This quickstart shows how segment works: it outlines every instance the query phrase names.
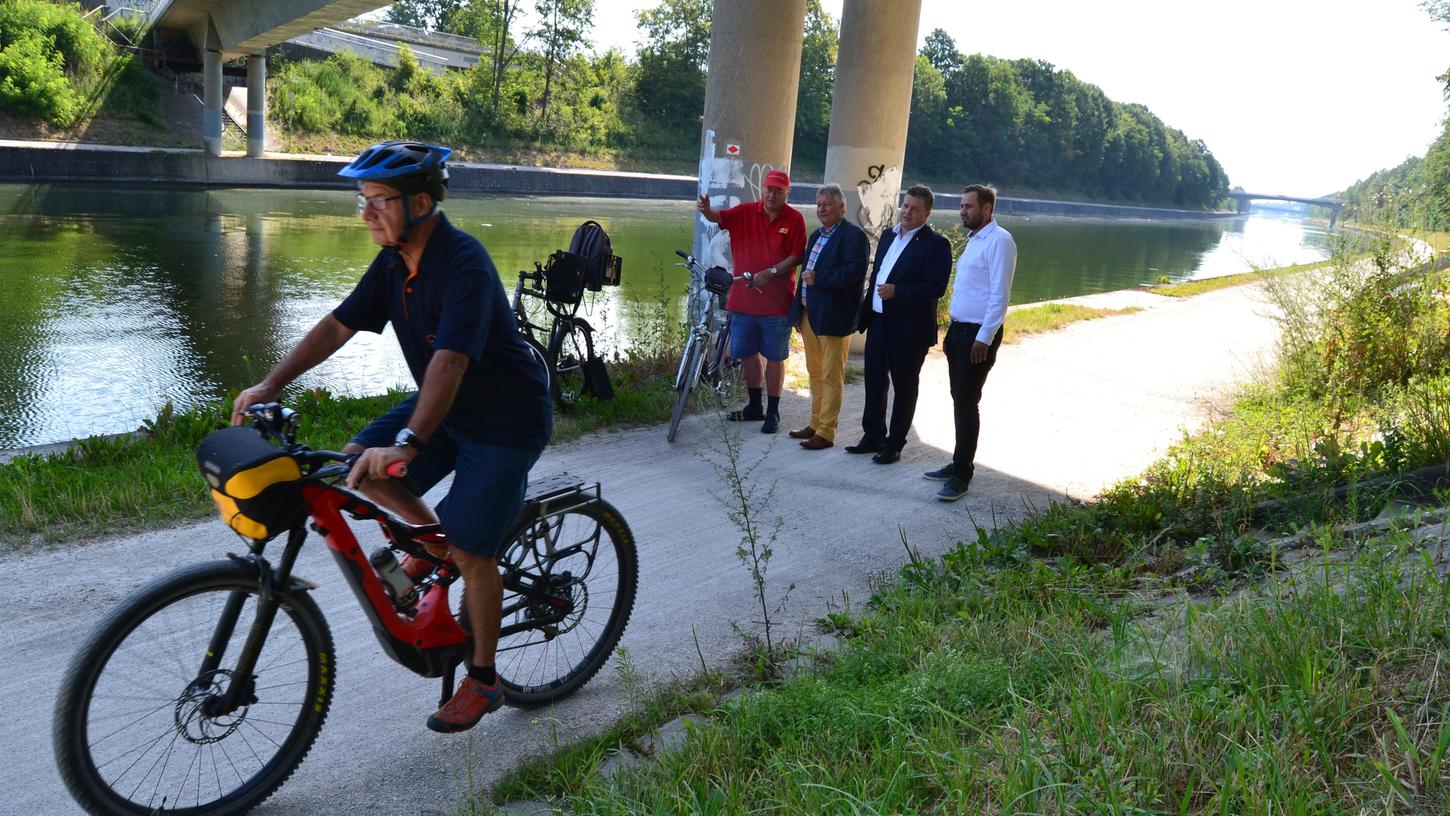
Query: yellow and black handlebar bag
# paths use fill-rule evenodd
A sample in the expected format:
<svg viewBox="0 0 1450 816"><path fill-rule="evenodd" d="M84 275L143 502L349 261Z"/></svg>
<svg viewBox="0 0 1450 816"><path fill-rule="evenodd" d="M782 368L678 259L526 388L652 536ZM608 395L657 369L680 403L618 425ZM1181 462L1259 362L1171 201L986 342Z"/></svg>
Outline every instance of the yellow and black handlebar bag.
<svg viewBox="0 0 1450 816"><path fill-rule="evenodd" d="M254 428L235 426L219 430L206 437L197 449L198 464L224 521L237 532L249 538L265 541L297 525L306 516L300 488L301 470L295 458L270 443Z"/></svg>

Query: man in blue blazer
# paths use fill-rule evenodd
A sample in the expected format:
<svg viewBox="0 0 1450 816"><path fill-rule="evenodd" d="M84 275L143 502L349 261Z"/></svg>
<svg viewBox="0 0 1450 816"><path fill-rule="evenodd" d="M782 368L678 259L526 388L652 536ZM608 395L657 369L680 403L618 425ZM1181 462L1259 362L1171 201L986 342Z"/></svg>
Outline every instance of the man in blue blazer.
<svg viewBox="0 0 1450 816"><path fill-rule="evenodd" d="M873 453L873 463L888 464L898 461L912 422L919 389L919 374L928 350L937 343L937 303L945 292L952 267L950 242L926 225L935 199L931 190L922 184L908 188L900 209L899 223L880 237L875 258L875 277L860 307L857 330L866 332L865 359L865 405L862 418L863 436L857 444L845 447L849 454ZM886 420L888 388L894 390L889 427Z"/></svg>
<svg viewBox="0 0 1450 816"><path fill-rule="evenodd" d="M790 322L798 327L802 336L811 392L811 419L807 426L789 433L807 451L833 447L844 387L844 373L850 337L854 333L863 294L870 243L862 228L844 219L845 199L841 186L826 183L817 194L816 207L821 226L806 241L806 259L789 316Z"/></svg>

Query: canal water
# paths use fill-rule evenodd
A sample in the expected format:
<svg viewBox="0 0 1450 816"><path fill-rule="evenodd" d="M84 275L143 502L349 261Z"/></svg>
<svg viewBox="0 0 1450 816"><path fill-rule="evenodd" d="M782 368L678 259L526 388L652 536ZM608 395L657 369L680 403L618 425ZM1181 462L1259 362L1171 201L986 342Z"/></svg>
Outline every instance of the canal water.
<svg viewBox="0 0 1450 816"><path fill-rule="evenodd" d="M327 191L223 190L135 190L70 186L0 186L0 449L134 429L168 401L183 409L256 381L319 318L346 294L377 251L358 222L352 193ZM1020 256L1012 302L1024 303L1131 287L1161 279L1183 280L1321 259L1330 254L1331 235L1293 217L1253 216L1201 221L1137 221L1018 216L1000 220L1016 236ZM605 225L623 262L623 286L596 296L583 309L610 350L665 318L678 321L686 279L672 252L690 246L692 202L495 197L450 199L445 207L452 221L483 240L511 292L518 271L566 245L575 226L590 217ZM302 383L351 394L373 393L410 381L392 337L362 334ZM956 225L955 210L934 216L938 228Z"/></svg>

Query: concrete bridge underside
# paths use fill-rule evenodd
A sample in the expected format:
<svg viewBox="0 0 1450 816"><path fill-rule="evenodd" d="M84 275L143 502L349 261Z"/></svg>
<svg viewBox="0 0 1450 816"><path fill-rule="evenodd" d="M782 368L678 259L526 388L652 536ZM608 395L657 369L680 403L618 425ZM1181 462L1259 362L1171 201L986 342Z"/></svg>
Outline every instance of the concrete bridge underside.
<svg viewBox="0 0 1450 816"><path fill-rule="evenodd" d="M265 145L265 52L266 48L390 4L381 0L160 0L149 17L153 31L184 34L203 56L204 97L203 126L203 147L210 156L221 154L223 105L222 62L244 56L247 62L247 155L261 156Z"/></svg>

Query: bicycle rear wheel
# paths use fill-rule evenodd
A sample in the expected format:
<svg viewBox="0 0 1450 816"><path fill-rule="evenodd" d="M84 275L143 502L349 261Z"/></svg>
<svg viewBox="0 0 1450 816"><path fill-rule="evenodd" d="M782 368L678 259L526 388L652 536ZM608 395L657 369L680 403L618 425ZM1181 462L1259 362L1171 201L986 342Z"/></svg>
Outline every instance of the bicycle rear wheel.
<svg viewBox="0 0 1450 816"><path fill-rule="evenodd" d="M550 341L547 358L552 368L551 382L553 397L562 408L574 405L584 394L586 382L586 363L594 357L591 327L582 318L565 318L557 323Z"/></svg>
<svg viewBox="0 0 1450 816"><path fill-rule="evenodd" d="M305 758L326 717L335 683L333 643L322 613L306 593L286 588L274 591L280 605L251 678L238 678L232 669L254 619L260 591L256 568L239 562L221 561L187 566L155 580L123 601L101 621L73 658L57 695L52 730L55 757L62 779L83 808L93 814L181 814L219 816L245 813L271 795ZM230 712L209 712L207 707L237 682L247 682L240 707ZM240 610L225 642L212 643L230 599L240 601ZM222 658L216 670L201 671L202 662L216 645Z"/></svg>
<svg viewBox="0 0 1450 816"><path fill-rule="evenodd" d="M520 573L534 583L541 582L546 591L529 597L505 589L503 628L523 624L526 628L499 638L496 665L510 705L526 708L544 705L573 693L597 673L611 655L627 625L635 598L638 568L635 544L630 528L617 510L606 502L597 501L540 519L516 529L499 560L501 567ZM565 599L571 608L561 621L531 626L532 621L557 617L557 600Z"/></svg>
<svg viewBox="0 0 1450 816"><path fill-rule="evenodd" d="M676 387L676 397L667 431L667 440L672 443L676 437L679 425L686 410L693 387L698 382L704 358L704 345L700 337L692 333L684 353Z"/></svg>

